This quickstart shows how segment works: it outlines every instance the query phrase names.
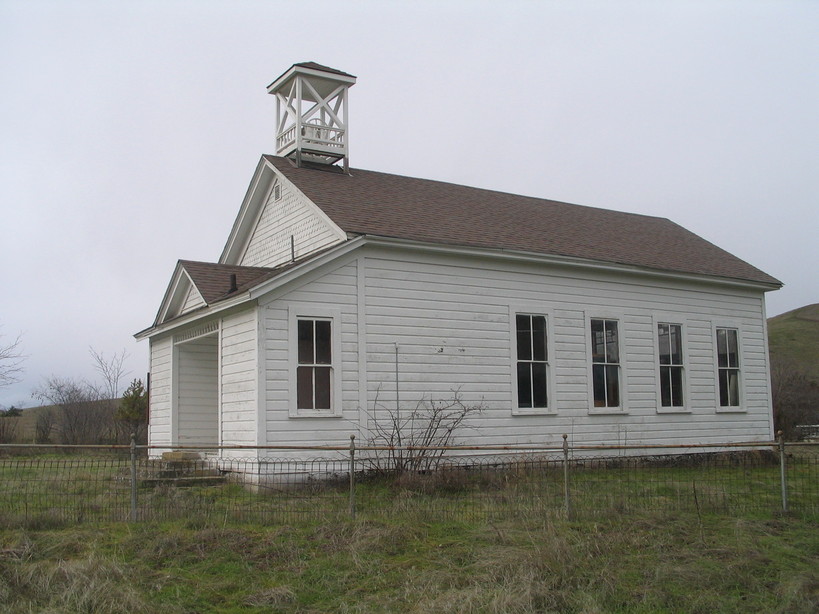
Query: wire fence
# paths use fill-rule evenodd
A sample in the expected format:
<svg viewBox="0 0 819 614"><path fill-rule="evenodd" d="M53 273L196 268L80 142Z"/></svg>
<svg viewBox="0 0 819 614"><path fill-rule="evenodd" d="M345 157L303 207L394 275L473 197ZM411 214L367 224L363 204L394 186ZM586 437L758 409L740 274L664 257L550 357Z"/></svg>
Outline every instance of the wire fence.
<svg viewBox="0 0 819 614"><path fill-rule="evenodd" d="M742 515L819 514L819 444L777 442L653 448L630 446L533 448L500 447L444 448L213 448L203 451L178 451L151 459L152 449L142 446L0 446L0 526L54 527L77 523L166 521L279 523L300 520L324 521L415 514L420 518L489 521L523 515L580 518L651 510ZM229 457L252 452L253 458Z"/></svg>

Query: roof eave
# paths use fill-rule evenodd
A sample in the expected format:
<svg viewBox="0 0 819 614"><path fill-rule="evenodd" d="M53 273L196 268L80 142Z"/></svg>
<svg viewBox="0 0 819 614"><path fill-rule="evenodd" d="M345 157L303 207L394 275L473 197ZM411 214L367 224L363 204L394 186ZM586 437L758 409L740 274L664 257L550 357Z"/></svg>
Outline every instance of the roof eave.
<svg viewBox="0 0 819 614"><path fill-rule="evenodd" d="M246 291L241 294L235 296L204 307L199 308L176 317L160 324L156 324L139 332L134 334L134 338L138 341L171 331L180 328L197 320L209 317L241 305L251 301L250 292Z"/></svg>
<svg viewBox="0 0 819 614"><path fill-rule="evenodd" d="M780 281L772 282L734 278L700 273L684 272L611 262L520 250L468 246L457 244L438 243L375 235L360 235L369 245L379 245L402 246L406 248L440 252L456 253L461 255L484 256L492 255L512 260L548 263L569 267L591 269L622 273L639 274L644 276L670 278L682 281L709 282L738 287L752 288L757 290L770 291L779 289L783 285Z"/></svg>

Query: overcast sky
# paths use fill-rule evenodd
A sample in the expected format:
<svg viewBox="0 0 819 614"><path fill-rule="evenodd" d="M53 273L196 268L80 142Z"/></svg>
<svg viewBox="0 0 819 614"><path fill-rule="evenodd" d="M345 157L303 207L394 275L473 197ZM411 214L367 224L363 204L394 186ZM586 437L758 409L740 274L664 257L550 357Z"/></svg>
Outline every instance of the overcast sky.
<svg viewBox="0 0 819 614"><path fill-rule="evenodd" d="M141 1L128 2L0 0L0 323L1 345L22 333L26 379L0 391L0 405L34 405L30 391L48 375L94 379L89 346L108 356L127 349L130 377L145 377L148 342L137 344L131 335L151 324L178 258L217 261L261 153L274 153L275 100L264 87L295 62L312 60L358 76L350 96L351 166L670 218L785 282L784 289L768 294L769 316L818 301L819 161L819 1L664 2L477 2Z"/></svg>

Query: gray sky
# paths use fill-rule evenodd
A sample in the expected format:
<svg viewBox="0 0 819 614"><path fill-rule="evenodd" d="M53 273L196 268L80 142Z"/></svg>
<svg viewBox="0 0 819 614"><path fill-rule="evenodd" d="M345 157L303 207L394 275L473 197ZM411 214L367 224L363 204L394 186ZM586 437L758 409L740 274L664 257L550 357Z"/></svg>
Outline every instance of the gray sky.
<svg viewBox="0 0 819 614"><path fill-rule="evenodd" d="M819 1L669 2L473 2L145 1L0 1L0 331L6 343L21 332L27 360L24 381L0 391L0 405L33 404L30 391L48 375L93 379L89 345L109 356L126 348L130 377L145 377L148 343L137 344L131 335L151 324L177 259L217 260L261 153L274 153L274 101L264 87L295 62L313 60L358 76L350 97L352 166L670 218L785 282L785 289L767 295L769 316L818 301L819 159Z"/></svg>

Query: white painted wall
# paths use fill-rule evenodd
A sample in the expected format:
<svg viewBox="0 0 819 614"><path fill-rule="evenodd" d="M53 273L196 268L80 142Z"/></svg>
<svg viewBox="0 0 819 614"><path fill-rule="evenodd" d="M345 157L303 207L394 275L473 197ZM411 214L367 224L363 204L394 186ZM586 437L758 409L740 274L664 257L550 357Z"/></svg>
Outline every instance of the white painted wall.
<svg viewBox="0 0 819 614"><path fill-rule="evenodd" d="M149 354L151 378L150 382L149 411L149 444L154 445L161 445L170 444L171 440L172 351L172 336L167 336L160 338L154 338L150 340Z"/></svg>
<svg viewBox="0 0 819 614"><path fill-rule="evenodd" d="M182 445L216 445L218 441L218 332L178 344L175 349L177 353L176 402L178 433L175 443Z"/></svg>
<svg viewBox="0 0 819 614"><path fill-rule="evenodd" d="M260 309L262 315L267 442L346 445L352 432L365 439L357 430L359 422L373 412L376 399L388 408L395 400L395 343L399 348L399 392L404 410L426 399L450 400L458 389L463 401L485 408L479 419L462 431L462 442L494 444L559 443L563 432L576 444L654 443L662 444L765 440L772 436L764 338L764 298L760 292L607 272L593 272L484 258L426 255L418 251L388 252L369 247L363 261L351 258L289 290L270 296ZM307 304L341 310L343 349L343 410L341 418L293 418L288 411L289 384L287 311L290 304ZM550 395L557 411L552 415L513 415L510 305L541 306L552 315L554 387ZM624 414L591 414L588 332L588 317L618 317L627 404ZM685 325L686 376L689 402L688 413L659 413L655 339L657 321L679 321ZM745 412L724 413L717 410L714 326L733 325L740 329ZM359 313L366 324L359 329Z"/></svg>
<svg viewBox="0 0 819 614"><path fill-rule="evenodd" d="M256 445L257 407L257 327L255 306L246 310L223 318L221 328L221 437L223 445Z"/></svg>
<svg viewBox="0 0 819 614"><path fill-rule="evenodd" d="M275 186L270 192L262 209L244 254L238 263L245 266L272 267L291 260L291 235L294 239L296 258L338 242L342 239L311 203L287 181L282 181L280 185L281 199L275 200Z"/></svg>
<svg viewBox="0 0 819 614"><path fill-rule="evenodd" d="M183 314L205 305L205 302L201 295L195 287L191 286L188 291L186 298L179 313Z"/></svg>
<svg viewBox="0 0 819 614"><path fill-rule="evenodd" d="M277 298L260 305L264 338L264 397L266 436L267 444L286 443L309 445L349 445L349 435L358 433L359 411L359 355L357 313L357 263L355 259L346 258L330 267L329 271L312 277L298 289L286 291ZM289 339L288 316L290 307L326 309L328 314L333 310L339 313L341 328L341 364L335 367L342 369L341 417L291 417L290 390L289 348L295 347L295 340Z"/></svg>

